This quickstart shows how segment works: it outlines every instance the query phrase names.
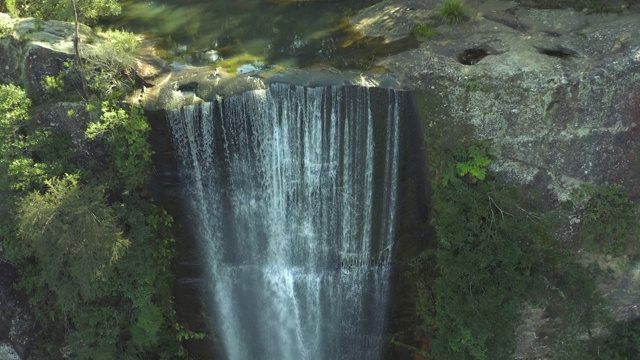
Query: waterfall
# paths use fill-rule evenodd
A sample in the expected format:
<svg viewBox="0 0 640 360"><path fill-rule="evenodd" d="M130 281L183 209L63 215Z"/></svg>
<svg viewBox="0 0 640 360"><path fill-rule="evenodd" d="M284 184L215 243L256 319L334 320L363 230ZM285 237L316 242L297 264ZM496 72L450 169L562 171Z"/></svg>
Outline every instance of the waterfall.
<svg viewBox="0 0 640 360"><path fill-rule="evenodd" d="M352 87L329 87L309 88L274 83L266 89L167 112L184 191L203 256L206 260L212 300L210 306L216 334L224 350L224 357L233 360L253 359L284 360L382 359L387 345L391 261L396 230L401 114L401 91Z"/></svg>

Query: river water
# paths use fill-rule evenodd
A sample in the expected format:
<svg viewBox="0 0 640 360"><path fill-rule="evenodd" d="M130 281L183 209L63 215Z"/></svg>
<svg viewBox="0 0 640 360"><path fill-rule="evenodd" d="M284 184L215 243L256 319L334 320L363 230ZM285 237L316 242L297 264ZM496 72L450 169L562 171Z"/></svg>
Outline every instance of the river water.
<svg viewBox="0 0 640 360"><path fill-rule="evenodd" d="M145 33L166 51L166 56L201 65L235 57L240 57L269 65L296 66L307 66L321 62L341 67L362 67L352 53L346 54L344 45L354 35L347 24L347 16L362 8L374 4L376 0L306 0L302 1L272 0L157 0L153 1L124 1L122 15L114 21L116 25L138 33ZM363 64L371 59L363 59Z"/></svg>

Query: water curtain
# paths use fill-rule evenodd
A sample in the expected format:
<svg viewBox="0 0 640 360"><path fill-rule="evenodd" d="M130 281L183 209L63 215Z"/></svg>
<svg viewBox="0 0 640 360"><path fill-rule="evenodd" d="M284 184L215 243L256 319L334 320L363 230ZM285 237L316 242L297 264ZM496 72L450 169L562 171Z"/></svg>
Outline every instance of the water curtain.
<svg viewBox="0 0 640 360"><path fill-rule="evenodd" d="M268 89L248 92L216 102L187 107L168 113L184 194L207 267L212 301L209 305L215 328L215 336L221 341L225 357L234 360L250 359L283 360L318 359L381 359L387 346L387 337L391 264L396 228L402 93L394 90L336 86L312 88L274 83Z"/></svg>

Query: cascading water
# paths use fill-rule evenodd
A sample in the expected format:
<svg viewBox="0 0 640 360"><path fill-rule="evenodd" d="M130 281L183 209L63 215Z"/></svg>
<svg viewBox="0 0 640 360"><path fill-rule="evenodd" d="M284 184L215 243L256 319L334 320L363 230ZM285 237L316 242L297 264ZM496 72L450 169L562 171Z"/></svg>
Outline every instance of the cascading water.
<svg viewBox="0 0 640 360"><path fill-rule="evenodd" d="M216 102L187 107L169 112L168 116L183 185L209 272L215 333L221 342L226 358L234 360L250 359L285 360L316 359L381 359L386 349L391 263L395 235L398 189L401 93L393 90L352 87L308 88L274 83L266 90L252 91Z"/></svg>

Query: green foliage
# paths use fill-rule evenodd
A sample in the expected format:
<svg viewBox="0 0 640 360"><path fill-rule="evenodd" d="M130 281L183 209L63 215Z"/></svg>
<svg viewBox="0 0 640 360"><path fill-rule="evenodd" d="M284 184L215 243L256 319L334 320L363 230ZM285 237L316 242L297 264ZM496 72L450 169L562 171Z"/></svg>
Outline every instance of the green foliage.
<svg viewBox="0 0 640 360"><path fill-rule="evenodd" d="M472 92L479 91L487 92L490 91L490 87L486 85L483 85L475 79L465 78L462 82L462 86Z"/></svg>
<svg viewBox="0 0 640 360"><path fill-rule="evenodd" d="M439 18L445 23L451 25L455 25L460 23L464 21L467 17L468 9L461 0L444 0L440 6L436 9L436 13Z"/></svg>
<svg viewBox="0 0 640 360"><path fill-rule="evenodd" d="M102 194L99 189L79 186L77 176L68 175L60 179L55 178L45 182L48 188L44 194L33 192L20 201L17 215L19 240L12 247L19 250L16 254L21 255L13 261L34 259L42 275L39 281L29 284L28 290L36 292L46 289L56 295L56 307L65 312L74 311L80 302L94 300L101 295L102 282L106 280L113 264L118 261L129 245L129 241L122 238L122 234L116 226L114 214L105 202Z"/></svg>
<svg viewBox="0 0 640 360"><path fill-rule="evenodd" d="M85 67L84 72L89 82L89 86L98 96L101 100L108 100L121 98L132 90L134 85L132 79L133 68L135 61L135 55L139 46L138 40L134 34L124 31L110 30L100 34L103 40L96 45L84 45Z"/></svg>
<svg viewBox="0 0 640 360"><path fill-rule="evenodd" d="M7 257L20 271L19 287L27 292L36 312L42 332L38 342L32 350L33 358L48 358L53 354L78 359L176 358L186 352L180 346L173 306L171 264L175 251L175 240L172 236L172 218L164 211L155 206L144 190L151 166L149 145L146 141L148 125L140 109L131 108L123 109L105 102L100 112L89 103L86 111L96 112L100 119L89 127L89 137L102 138L107 146L109 166L101 170L100 177L85 170L79 171L74 163L73 148L69 134L49 132L31 121L29 115L30 102L23 90L12 85L0 85L0 238Z"/></svg>
<svg viewBox="0 0 640 360"><path fill-rule="evenodd" d="M426 24L424 23L420 23L413 27L412 31L411 31L414 36L419 37L429 38L435 35L436 34L435 30Z"/></svg>
<svg viewBox="0 0 640 360"><path fill-rule="evenodd" d="M31 102L27 97L25 91L13 85L0 85L0 99L5 98L4 102L0 103L0 160L0 184L15 190L23 190L40 189L44 188L44 181L49 178L62 175L66 172L76 172L75 167L69 162L72 156L70 144L71 140L69 136L55 135L45 130L31 130L29 124L30 119L28 112Z"/></svg>
<svg viewBox="0 0 640 360"><path fill-rule="evenodd" d="M46 93L58 93L62 92L64 87L64 83L63 79L56 77L47 75L43 81L41 83Z"/></svg>
<svg viewBox="0 0 640 360"><path fill-rule="evenodd" d="M485 179L487 175L487 167L489 166L493 152L490 148L481 144L476 145L471 145L465 152L457 151L454 156L455 162L453 165L449 166L444 175L442 183L444 185L456 182L460 178L464 179L465 182L469 184L474 184Z"/></svg>
<svg viewBox="0 0 640 360"><path fill-rule="evenodd" d="M6 36L11 34L13 30L13 26L10 22L3 19L0 19L0 37Z"/></svg>
<svg viewBox="0 0 640 360"><path fill-rule="evenodd" d="M562 351L572 354L564 345L588 332L594 322L602 319L601 300L594 282L598 269L585 267L575 262L573 258L553 236L559 214L544 212L540 209L526 209L534 204L530 194L522 194L515 188L497 184L493 181L483 181L472 187L458 181L439 189L435 201L434 225L438 234L439 246L436 252L436 268L438 272L433 289L435 296L435 307L433 325L428 321L424 323L425 329L435 325L435 338L432 346L434 359L511 359L515 346L515 329L520 321L520 310L524 302L532 301L539 306L557 309L558 325L565 341L556 344L558 353Z"/></svg>
<svg viewBox="0 0 640 360"><path fill-rule="evenodd" d="M0 118L0 136L3 136L3 140L12 139L15 134L22 124L29 119L28 110L31 105L31 102L26 95L26 92L20 88L12 84L0 85L0 99L4 99L0 103L0 114L2 114ZM2 145L6 145L5 140Z"/></svg>
<svg viewBox="0 0 640 360"><path fill-rule="evenodd" d="M574 191L572 195L572 202L580 217L580 221L577 226L576 239L589 250L617 255L640 251L638 236L640 232L640 207L617 187L600 187L583 185Z"/></svg>
<svg viewBox="0 0 640 360"><path fill-rule="evenodd" d="M550 210L538 200L542 195L513 186L499 183L487 173L492 153L487 144L457 139L457 144L437 143L441 148L432 148L432 162L438 167L432 167L432 221L438 240L437 249L423 253L404 275L416 279L414 290L417 298L415 302L416 330L423 342L420 349L410 346L400 346L426 358L435 359L513 359L516 329L521 321L521 312L524 307L531 306L545 309L557 333L563 335L555 342L545 344L552 347L554 354L563 354L561 358L576 358L577 348L569 344L585 344L580 342L596 322L603 322L602 300L594 281L599 275L597 267L581 265L566 247L556 239L555 233L561 220L561 213ZM425 340L429 346L429 353L424 352Z"/></svg>
<svg viewBox="0 0 640 360"><path fill-rule="evenodd" d="M13 8L17 15L24 17L35 17L41 19L47 19L69 21L73 21L73 11L70 0L59 1L41 0L7 0L7 7L9 7L9 2L14 3ZM102 17L118 15L121 10L118 0L76 0L76 4L78 9L78 14L83 22L88 23L92 23Z"/></svg>
<svg viewBox="0 0 640 360"><path fill-rule="evenodd" d="M19 17L19 13L16 4L16 0L4 0L4 2L0 4L0 11L8 13L12 18L17 18Z"/></svg>
<svg viewBox="0 0 640 360"><path fill-rule="evenodd" d="M194 339L198 340L206 338L206 334L201 332L198 332L187 330L180 324L176 324L177 334L178 341L181 341Z"/></svg>
<svg viewBox="0 0 640 360"><path fill-rule="evenodd" d="M117 176L117 183L121 184L125 191L132 191L145 185L150 173L152 152L147 141L149 126L140 108L132 107L126 110L112 105L103 101L100 121L91 123L86 132L86 137L91 140L100 137L105 139L109 148L111 163Z"/></svg>
<svg viewBox="0 0 640 360"><path fill-rule="evenodd" d="M64 85L65 71L63 70L59 72L58 76L54 76L48 75L41 81L41 85L45 93L44 99L48 99L65 98Z"/></svg>
<svg viewBox="0 0 640 360"><path fill-rule="evenodd" d="M542 220L542 215L533 215L517 208L509 198L509 191L481 183L477 187L469 188L463 185L454 186L446 192L447 204L441 204L434 224L440 240L436 257L438 273L434 289L436 296L436 340L433 345L435 358L458 359L504 359L510 356L514 348L513 334L518 323L520 302L531 282L529 275L536 257L535 249L529 246L530 241L538 241L532 234L540 234L540 230L534 228L543 222L529 222L529 216L534 216Z"/></svg>

